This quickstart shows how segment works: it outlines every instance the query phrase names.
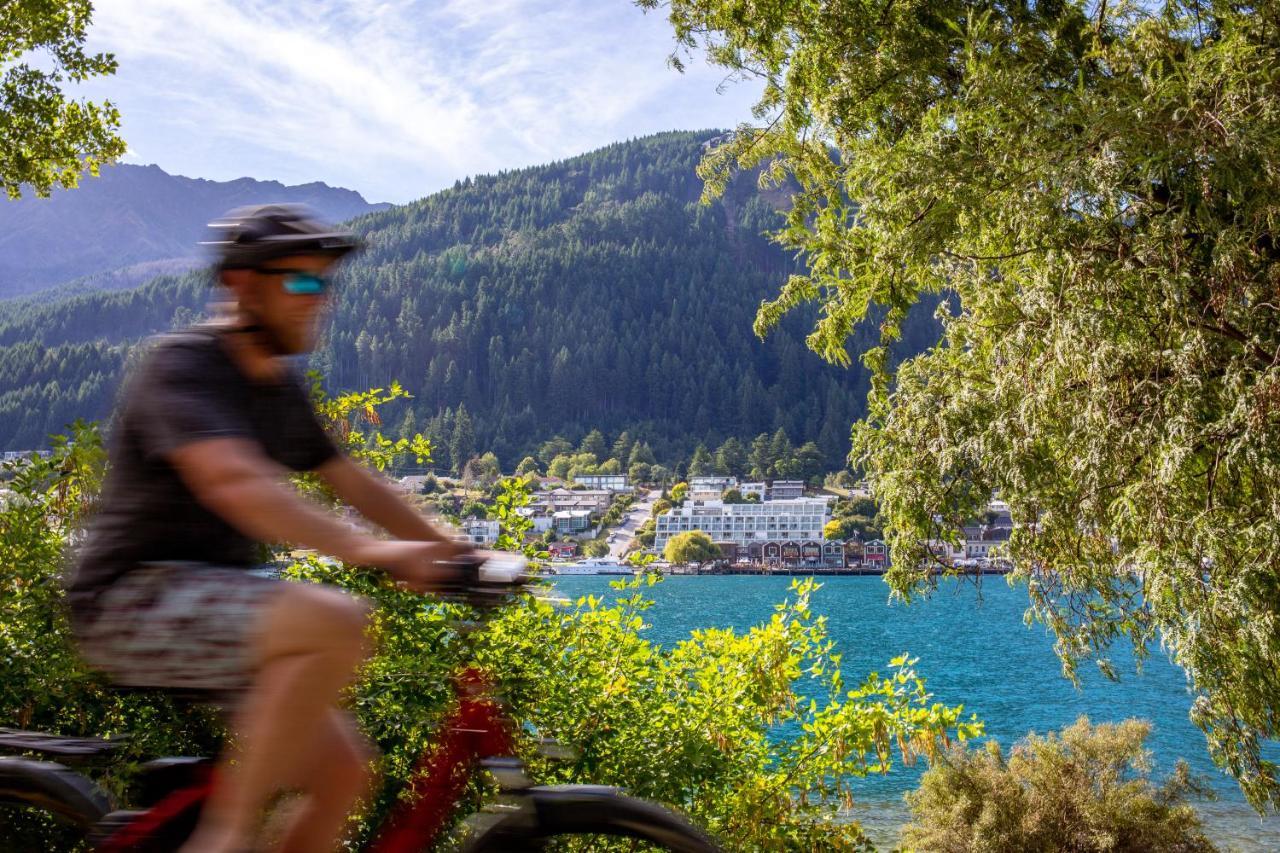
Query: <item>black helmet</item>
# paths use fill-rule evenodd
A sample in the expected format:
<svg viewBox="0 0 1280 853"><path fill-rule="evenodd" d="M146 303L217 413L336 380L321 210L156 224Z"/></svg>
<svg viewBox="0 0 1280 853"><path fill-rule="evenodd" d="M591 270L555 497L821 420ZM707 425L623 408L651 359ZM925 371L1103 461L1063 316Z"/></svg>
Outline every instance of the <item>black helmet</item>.
<svg viewBox="0 0 1280 853"><path fill-rule="evenodd" d="M217 253L219 266L223 269L237 269L254 268L266 261L283 256L301 254L329 254L339 257L359 248L359 241L352 233L338 228L320 219L314 210L303 204L291 203L239 206L208 224L216 233L215 239L202 242Z"/></svg>

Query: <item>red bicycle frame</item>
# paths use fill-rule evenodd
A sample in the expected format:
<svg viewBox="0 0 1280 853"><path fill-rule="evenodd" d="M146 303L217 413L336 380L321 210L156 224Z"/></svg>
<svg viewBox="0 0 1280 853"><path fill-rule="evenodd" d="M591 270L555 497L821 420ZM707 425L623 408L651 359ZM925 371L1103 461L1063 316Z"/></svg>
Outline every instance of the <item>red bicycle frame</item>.
<svg viewBox="0 0 1280 853"><path fill-rule="evenodd" d="M370 848L371 853L420 853L435 841L461 796L478 761L483 757L511 755L514 750L513 726L492 696L492 680L477 667L467 667L454 677L458 700L455 708L443 722L439 731L441 739L435 748L421 757L415 767L408 798L397 805L385 829L379 834Z"/></svg>
<svg viewBox="0 0 1280 853"><path fill-rule="evenodd" d="M514 748L513 726L492 694L492 679L478 667L468 666L453 677L458 702L439 728L440 741L416 762L408 796L397 804L383 829L369 848L374 853L421 853L435 842L461 797L475 767L481 758L512 755ZM145 848L176 822L192 819L212 791L215 774L203 768L192 782L172 792L114 833L97 848L98 853L118 853Z"/></svg>

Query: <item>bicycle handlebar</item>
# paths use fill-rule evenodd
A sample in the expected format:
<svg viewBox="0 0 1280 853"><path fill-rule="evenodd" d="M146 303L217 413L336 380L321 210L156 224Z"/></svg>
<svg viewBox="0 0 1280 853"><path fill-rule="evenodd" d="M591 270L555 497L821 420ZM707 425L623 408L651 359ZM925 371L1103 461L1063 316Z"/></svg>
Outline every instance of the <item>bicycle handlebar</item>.
<svg viewBox="0 0 1280 853"><path fill-rule="evenodd" d="M478 608L492 608L506 602L514 595L524 590L532 579L528 572L528 561L521 555L508 552L481 551L452 563L459 570L461 577L457 582L446 586L440 592L443 598L463 601Z"/></svg>

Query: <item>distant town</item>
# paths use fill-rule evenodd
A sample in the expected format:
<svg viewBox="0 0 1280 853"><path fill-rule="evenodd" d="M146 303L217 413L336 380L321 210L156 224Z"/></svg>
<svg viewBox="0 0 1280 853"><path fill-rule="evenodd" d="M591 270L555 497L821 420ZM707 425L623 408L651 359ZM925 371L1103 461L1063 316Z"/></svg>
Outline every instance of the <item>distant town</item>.
<svg viewBox="0 0 1280 853"><path fill-rule="evenodd" d="M626 474L582 474L569 479L531 475L525 477L532 491L530 503L517 511L531 523L526 538L549 555L548 572L563 574L627 574L634 571L634 556L650 556L649 567L672 574L881 574L890 566L889 548L873 526L876 512L866 490L788 479L747 481L731 476L694 476L670 486L634 484ZM400 487L452 521L470 541L481 547L495 544L501 532L482 491L463 481L428 474L399 477ZM962 527L956 540L930 542L930 550L939 565L964 570L1005 571L1009 567L1000 556L1013 528L1007 507L996 500L981 522ZM704 544L700 550L677 547L692 536Z"/></svg>

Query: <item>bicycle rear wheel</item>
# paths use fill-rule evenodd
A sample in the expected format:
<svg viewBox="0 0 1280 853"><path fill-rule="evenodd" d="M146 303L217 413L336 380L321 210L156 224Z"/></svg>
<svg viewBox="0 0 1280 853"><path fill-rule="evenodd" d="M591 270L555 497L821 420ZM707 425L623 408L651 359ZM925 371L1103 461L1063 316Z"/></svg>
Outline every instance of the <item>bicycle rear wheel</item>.
<svg viewBox="0 0 1280 853"><path fill-rule="evenodd" d="M46 812L60 821L86 830L103 817L111 808L110 800L102 789L85 777L58 763L6 757L0 759L0 805L30 808Z"/></svg>
<svg viewBox="0 0 1280 853"><path fill-rule="evenodd" d="M543 850L557 839L568 840L577 837L605 837L634 839L646 843L646 849L664 850L676 853L721 853L721 848L705 833L672 811L656 804L619 795L611 789L593 788L589 786L560 786L532 789L524 794L531 807L494 817L460 849L465 853L490 853Z"/></svg>

